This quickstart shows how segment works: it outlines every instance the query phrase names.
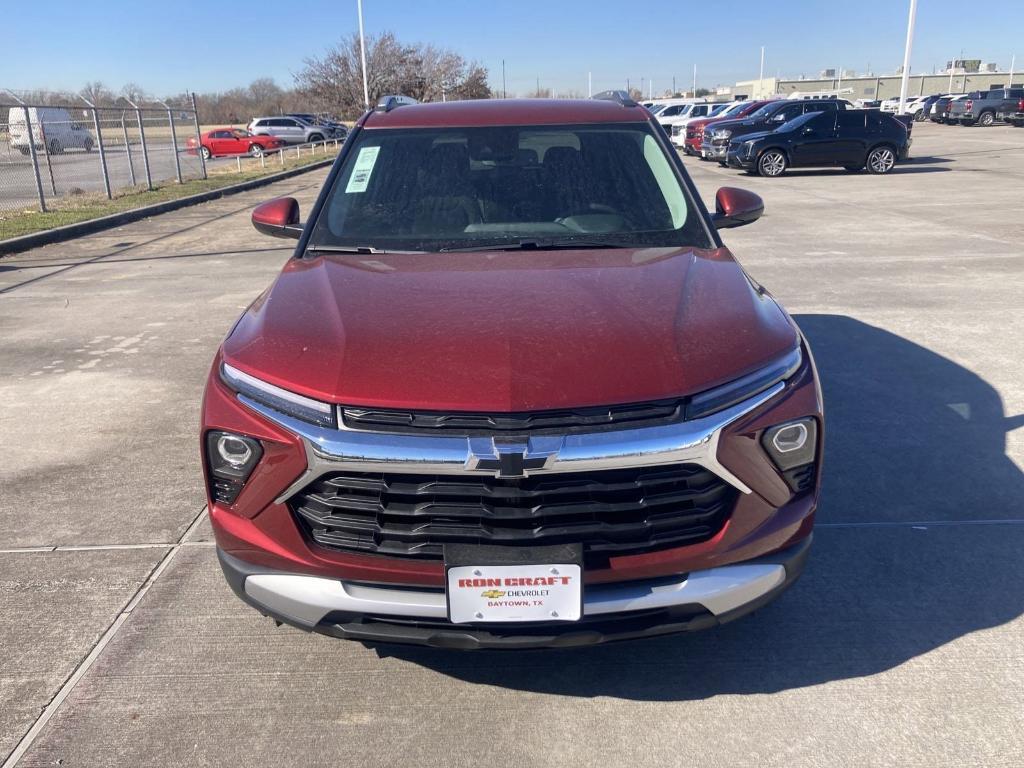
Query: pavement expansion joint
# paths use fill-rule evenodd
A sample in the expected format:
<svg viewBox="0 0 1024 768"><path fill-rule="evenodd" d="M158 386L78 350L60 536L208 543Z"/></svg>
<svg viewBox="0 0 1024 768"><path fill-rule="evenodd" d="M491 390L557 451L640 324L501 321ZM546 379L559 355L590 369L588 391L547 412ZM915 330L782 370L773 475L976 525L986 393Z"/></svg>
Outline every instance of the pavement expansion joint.
<svg viewBox="0 0 1024 768"><path fill-rule="evenodd" d="M206 507L204 506L175 543L166 545L141 545L147 547L167 546L167 551L146 579L109 626L85 658L71 674L51 700L43 709L39 716L4 762L1 768L14 768L20 761L51 719L117 633L136 607L167 568L180 548L201 524L206 514ZM108 545L104 548L134 548L134 545ZM35 551L56 551L62 548L55 547L51 549L37 547Z"/></svg>

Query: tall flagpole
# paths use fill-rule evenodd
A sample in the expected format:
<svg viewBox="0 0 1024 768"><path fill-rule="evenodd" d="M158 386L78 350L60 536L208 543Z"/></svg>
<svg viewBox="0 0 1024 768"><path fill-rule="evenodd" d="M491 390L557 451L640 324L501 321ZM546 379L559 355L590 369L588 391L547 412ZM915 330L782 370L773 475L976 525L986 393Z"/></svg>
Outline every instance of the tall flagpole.
<svg viewBox="0 0 1024 768"><path fill-rule="evenodd" d="M362 5L362 0L357 0L361 60L364 97L364 102L366 109L370 109L370 104L368 92L368 85L365 44L363 18Z"/></svg>
<svg viewBox="0 0 1024 768"><path fill-rule="evenodd" d="M904 114L908 85L911 53L912 47L916 14L917 0L910 0L910 6L907 30L903 68L901 82L899 105L897 114Z"/></svg>

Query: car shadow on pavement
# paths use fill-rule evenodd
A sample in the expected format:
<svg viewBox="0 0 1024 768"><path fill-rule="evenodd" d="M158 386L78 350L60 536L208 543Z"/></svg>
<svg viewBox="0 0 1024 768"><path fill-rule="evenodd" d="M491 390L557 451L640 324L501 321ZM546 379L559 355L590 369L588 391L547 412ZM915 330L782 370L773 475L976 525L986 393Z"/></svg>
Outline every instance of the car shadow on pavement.
<svg viewBox="0 0 1024 768"><path fill-rule="evenodd" d="M571 650L512 652L458 652L400 646L376 647L377 653L411 662L461 680L518 690L583 697L605 696L650 701L701 699L723 694L768 693L881 673L978 631L998 627L1024 614L1023 516L1024 475L1005 453L1007 431L1024 425L1021 415L1006 418L998 392L973 372L906 339L843 315L805 315L795 317L812 345L822 379L826 408L826 445L823 495L810 560L803 578L777 601L734 623L703 632Z"/></svg>

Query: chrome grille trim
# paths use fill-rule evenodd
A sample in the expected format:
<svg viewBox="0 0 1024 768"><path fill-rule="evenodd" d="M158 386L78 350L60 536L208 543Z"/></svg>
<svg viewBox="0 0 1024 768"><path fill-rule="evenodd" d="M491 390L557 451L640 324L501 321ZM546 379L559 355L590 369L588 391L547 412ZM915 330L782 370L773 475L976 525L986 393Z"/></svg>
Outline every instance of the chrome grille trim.
<svg viewBox="0 0 1024 768"><path fill-rule="evenodd" d="M725 427L776 397L786 387L783 381L744 401L705 417L671 424L602 432L533 436L523 436L521 444L526 456L544 456L543 466L526 470L525 475L605 470L682 463L696 464L710 471L743 493L750 494L752 490L718 461L717 450L721 433ZM479 468L480 459L495 456L508 445L505 439L453 436L432 436L368 432L323 428L291 417L267 407L243 395L237 395L239 401L269 420L302 438L307 457L307 470L274 501L281 504L324 473L342 470L369 472L423 474L494 474L493 470Z"/></svg>

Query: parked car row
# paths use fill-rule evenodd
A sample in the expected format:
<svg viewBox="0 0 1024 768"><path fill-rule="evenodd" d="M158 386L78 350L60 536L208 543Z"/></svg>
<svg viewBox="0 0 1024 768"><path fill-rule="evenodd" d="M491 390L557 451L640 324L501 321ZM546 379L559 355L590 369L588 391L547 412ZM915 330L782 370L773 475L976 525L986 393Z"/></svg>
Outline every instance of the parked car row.
<svg viewBox="0 0 1024 768"><path fill-rule="evenodd" d="M926 116L933 122L949 124L990 126L999 121L1007 122L1018 127L1024 127L1024 88L998 88L985 91L975 91L968 93L948 94L935 97Z"/></svg>
<svg viewBox="0 0 1024 768"><path fill-rule="evenodd" d="M835 98L810 98L740 102L718 117L690 122L683 131L675 131L671 141L685 153L768 177L781 176L789 167L839 166L851 171L867 170L872 173L885 174L909 154L912 118L872 109L860 109L846 100Z"/></svg>

